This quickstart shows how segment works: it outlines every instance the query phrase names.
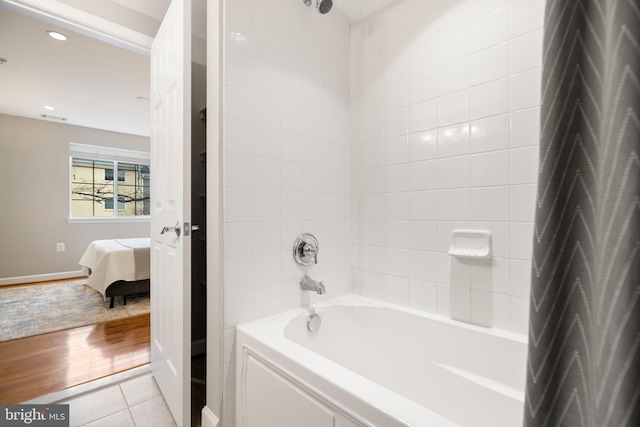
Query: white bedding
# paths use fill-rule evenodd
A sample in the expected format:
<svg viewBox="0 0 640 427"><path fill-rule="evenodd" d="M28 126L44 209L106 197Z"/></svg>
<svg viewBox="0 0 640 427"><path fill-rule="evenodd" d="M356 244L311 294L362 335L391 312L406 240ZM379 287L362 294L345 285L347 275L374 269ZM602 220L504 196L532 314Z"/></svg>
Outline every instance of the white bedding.
<svg viewBox="0 0 640 427"><path fill-rule="evenodd" d="M136 238L134 239L98 240L91 242L79 262L85 273L90 275L86 283L104 296L107 288L110 284L119 280L130 281L150 279L150 238Z"/></svg>

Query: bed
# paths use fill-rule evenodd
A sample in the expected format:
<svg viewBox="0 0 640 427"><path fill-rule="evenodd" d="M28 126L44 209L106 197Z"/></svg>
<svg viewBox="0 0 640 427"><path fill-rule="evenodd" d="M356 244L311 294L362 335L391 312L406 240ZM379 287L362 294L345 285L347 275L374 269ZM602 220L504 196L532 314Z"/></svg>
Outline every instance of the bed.
<svg viewBox="0 0 640 427"><path fill-rule="evenodd" d="M104 299L111 297L110 308L114 308L114 297L123 296L126 305L126 296L150 291L150 238L134 238L132 239L97 240L90 243L79 262L84 273L88 275L87 285L102 294Z"/></svg>

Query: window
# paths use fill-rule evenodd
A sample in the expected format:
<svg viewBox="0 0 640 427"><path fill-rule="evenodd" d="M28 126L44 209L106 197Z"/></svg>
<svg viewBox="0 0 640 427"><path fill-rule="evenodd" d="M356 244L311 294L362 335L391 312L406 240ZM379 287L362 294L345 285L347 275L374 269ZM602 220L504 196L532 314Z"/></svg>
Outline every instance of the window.
<svg viewBox="0 0 640 427"><path fill-rule="evenodd" d="M104 169L104 180L107 181L113 181L114 177L114 169ZM118 181L123 182L124 182L126 177L125 172L127 171L120 169L118 171Z"/></svg>
<svg viewBox="0 0 640 427"><path fill-rule="evenodd" d="M106 220L144 218L150 216L150 169L148 163L148 153L133 152L128 150L116 150L108 148L71 144L70 169L70 220L79 219L95 219ZM117 200L116 207L113 200ZM131 153L140 153L135 156Z"/></svg>
<svg viewBox="0 0 640 427"><path fill-rule="evenodd" d="M114 198L112 197L106 197L104 200L104 209L109 210L113 210L114 206L113 208ZM126 208L126 201L125 197L121 196L118 196L118 210L125 210Z"/></svg>

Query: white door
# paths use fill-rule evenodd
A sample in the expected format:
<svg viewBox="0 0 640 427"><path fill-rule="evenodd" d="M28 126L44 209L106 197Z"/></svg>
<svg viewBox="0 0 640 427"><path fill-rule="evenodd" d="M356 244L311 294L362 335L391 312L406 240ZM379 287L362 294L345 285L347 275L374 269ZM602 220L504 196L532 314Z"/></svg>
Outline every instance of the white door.
<svg viewBox="0 0 640 427"><path fill-rule="evenodd" d="M191 206L190 195L191 110L189 97L191 90L191 0L173 0L165 16L151 49L151 113L152 117L151 140L152 185L151 232L152 249L151 258L151 363L154 376L178 426L185 427L190 425L190 379L191 323L190 237L184 222L190 223ZM177 225L180 229L179 236L173 228ZM160 231L165 227L170 227L164 232Z"/></svg>

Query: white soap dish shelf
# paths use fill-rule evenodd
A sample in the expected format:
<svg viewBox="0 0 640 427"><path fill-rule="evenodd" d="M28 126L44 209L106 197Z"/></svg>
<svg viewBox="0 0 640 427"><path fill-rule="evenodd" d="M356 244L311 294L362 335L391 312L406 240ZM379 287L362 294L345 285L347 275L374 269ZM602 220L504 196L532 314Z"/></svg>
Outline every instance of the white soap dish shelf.
<svg viewBox="0 0 640 427"><path fill-rule="evenodd" d="M458 257L482 259L487 259L491 258L491 235L490 231L484 230L460 229L456 229L451 232L451 246L448 252L450 255Z"/></svg>

